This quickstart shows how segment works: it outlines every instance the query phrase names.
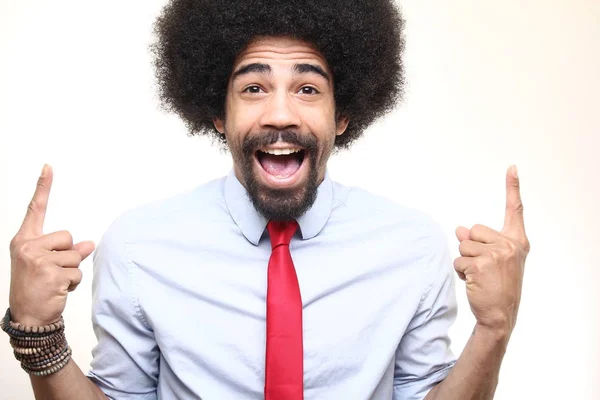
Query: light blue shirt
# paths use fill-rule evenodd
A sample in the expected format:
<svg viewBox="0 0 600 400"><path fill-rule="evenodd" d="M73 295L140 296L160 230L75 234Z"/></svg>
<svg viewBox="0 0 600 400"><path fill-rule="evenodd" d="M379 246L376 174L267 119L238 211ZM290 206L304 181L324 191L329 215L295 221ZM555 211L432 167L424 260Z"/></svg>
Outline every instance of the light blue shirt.
<svg viewBox="0 0 600 400"><path fill-rule="evenodd" d="M183 194L131 210L116 220L104 235L94 256L93 323L98 342L94 349L90 377L111 399L166 399L241 400L263 399L265 351L265 329L267 269L271 248L264 218L254 209L243 187L233 173ZM327 174L312 208L298 220L300 228L290 245L303 301L304 376L305 400L422 400L430 389L446 377L456 360L449 348L448 330L456 316L454 275L446 238L440 227L424 214L362 190L334 183Z"/></svg>

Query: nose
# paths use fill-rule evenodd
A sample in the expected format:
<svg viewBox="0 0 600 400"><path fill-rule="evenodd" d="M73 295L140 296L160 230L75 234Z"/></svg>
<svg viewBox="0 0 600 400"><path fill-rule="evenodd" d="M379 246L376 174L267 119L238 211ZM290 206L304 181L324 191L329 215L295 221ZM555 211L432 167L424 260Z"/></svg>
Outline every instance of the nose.
<svg viewBox="0 0 600 400"><path fill-rule="evenodd" d="M294 103L294 99L284 91L279 91L274 93L273 93L265 104L265 107L260 120L261 127L267 130L277 130L294 129L299 127L301 123L300 117Z"/></svg>

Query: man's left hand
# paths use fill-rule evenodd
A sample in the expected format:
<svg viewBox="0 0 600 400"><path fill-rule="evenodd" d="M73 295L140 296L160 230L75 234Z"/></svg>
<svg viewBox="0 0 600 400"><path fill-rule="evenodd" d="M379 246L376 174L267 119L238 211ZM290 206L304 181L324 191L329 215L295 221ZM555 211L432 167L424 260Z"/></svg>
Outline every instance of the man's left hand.
<svg viewBox="0 0 600 400"><path fill-rule="evenodd" d="M499 232L482 225L475 225L470 230L462 226L456 229L456 236L460 242L459 249L461 256L454 261L454 266L460 278L466 282L467 296L478 326L509 336L515 326L520 302L525 263L530 247L525 231L523 215L523 206L520 194L519 180L516 167L512 165L507 172L506 181L507 196L504 228Z"/></svg>

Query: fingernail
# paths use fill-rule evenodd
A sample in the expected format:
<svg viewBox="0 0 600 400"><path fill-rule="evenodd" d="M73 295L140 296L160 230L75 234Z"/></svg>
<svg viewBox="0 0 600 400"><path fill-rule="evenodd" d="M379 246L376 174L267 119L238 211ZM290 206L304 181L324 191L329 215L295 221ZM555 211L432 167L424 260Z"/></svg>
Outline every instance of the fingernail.
<svg viewBox="0 0 600 400"><path fill-rule="evenodd" d="M512 168L512 172L514 177L517 179L519 178L518 175L518 173L516 165L513 165Z"/></svg>
<svg viewBox="0 0 600 400"><path fill-rule="evenodd" d="M48 164L44 164L43 169L42 167L41 177L44 177L46 175L48 167Z"/></svg>

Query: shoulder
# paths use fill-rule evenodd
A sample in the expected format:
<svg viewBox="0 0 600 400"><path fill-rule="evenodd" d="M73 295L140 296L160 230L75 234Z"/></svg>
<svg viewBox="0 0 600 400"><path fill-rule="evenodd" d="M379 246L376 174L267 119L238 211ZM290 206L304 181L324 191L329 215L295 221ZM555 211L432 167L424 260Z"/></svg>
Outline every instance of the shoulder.
<svg viewBox="0 0 600 400"><path fill-rule="evenodd" d="M149 202L128 210L123 213L115 219L105 232L101 240L101 245L113 245L139 242L150 237L162 236L168 236L170 232L186 232L186 228L215 219L222 218L223 213L218 211L227 211L223 196L224 177L203 184L193 189L162 199Z"/></svg>
<svg viewBox="0 0 600 400"><path fill-rule="evenodd" d="M334 182L334 214L339 218L350 220L362 230L381 232L391 240L400 241L404 243L409 243L422 249L427 253L434 251L442 251L446 248L448 243L446 234L439 223L429 214L422 210L404 205L394 200L358 187L348 186Z"/></svg>

